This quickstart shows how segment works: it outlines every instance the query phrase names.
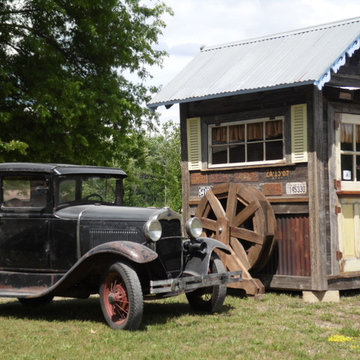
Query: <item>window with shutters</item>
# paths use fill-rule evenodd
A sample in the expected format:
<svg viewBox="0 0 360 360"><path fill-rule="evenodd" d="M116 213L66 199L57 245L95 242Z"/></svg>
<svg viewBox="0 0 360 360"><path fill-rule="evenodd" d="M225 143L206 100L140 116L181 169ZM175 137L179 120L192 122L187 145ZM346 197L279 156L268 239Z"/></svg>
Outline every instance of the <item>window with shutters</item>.
<svg viewBox="0 0 360 360"><path fill-rule="evenodd" d="M275 119L265 118L239 122L235 122L218 125L209 125L209 167L245 165L252 164L275 163L284 160L284 117L276 117Z"/></svg>

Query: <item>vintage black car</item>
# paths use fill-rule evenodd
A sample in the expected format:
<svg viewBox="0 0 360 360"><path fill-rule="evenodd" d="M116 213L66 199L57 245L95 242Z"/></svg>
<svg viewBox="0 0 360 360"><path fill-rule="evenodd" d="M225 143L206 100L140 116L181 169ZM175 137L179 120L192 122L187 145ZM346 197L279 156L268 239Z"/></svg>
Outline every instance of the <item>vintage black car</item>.
<svg viewBox="0 0 360 360"><path fill-rule="evenodd" d="M138 329L142 319L144 299L174 296L185 292L190 305L196 310L218 311L224 302L227 283L241 280L240 272L227 273L216 252L230 253L225 245L213 239L201 237L202 227L199 219L193 218L186 222L188 238L182 236L181 216L167 207L162 209L126 207L123 203L123 179L127 176L122 170L115 168L53 164L23 163L1 163L0 171L0 297L17 297L25 306L37 305L51 301L54 296L85 298L92 294L100 294L101 308L107 323L114 329Z"/></svg>

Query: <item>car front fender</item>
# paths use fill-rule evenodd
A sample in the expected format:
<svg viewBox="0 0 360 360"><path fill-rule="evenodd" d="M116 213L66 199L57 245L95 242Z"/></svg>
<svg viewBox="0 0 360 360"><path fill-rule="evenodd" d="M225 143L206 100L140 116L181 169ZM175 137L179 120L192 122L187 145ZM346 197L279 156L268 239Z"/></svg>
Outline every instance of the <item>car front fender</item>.
<svg viewBox="0 0 360 360"><path fill-rule="evenodd" d="M195 251L191 253L185 267L184 274L194 276L204 275L208 273L210 262L211 257L215 249L218 249L223 252L227 254L231 253L229 249L226 245L216 239L201 237L193 241L193 243L199 244L203 245L202 251Z"/></svg>
<svg viewBox="0 0 360 360"><path fill-rule="evenodd" d="M142 264L150 262L154 260L158 257L158 254L149 248L141 244L136 243L128 241L114 241L112 242L108 242L97 246L88 251L82 258L90 257L96 255L96 254L107 253L116 255L120 255L136 263Z"/></svg>
<svg viewBox="0 0 360 360"><path fill-rule="evenodd" d="M132 242L124 241L113 241L96 246L83 255L62 277L46 290L41 290L37 293L28 294L25 292L19 297L30 298L40 297L49 295L58 296L72 296L71 289L82 281L86 277L93 273L94 269L101 269L104 271L111 263L120 259L125 259L138 264L144 264L152 262L158 258L158 254L144 245Z"/></svg>

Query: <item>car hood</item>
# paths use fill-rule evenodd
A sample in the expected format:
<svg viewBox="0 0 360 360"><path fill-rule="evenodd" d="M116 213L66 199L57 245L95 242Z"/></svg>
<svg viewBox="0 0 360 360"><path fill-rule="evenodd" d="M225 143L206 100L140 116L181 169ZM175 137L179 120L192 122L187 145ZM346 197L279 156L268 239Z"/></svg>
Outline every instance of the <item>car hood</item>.
<svg viewBox="0 0 360 360"><path fill-rule="evenodd" d="M112 206L100 205L94 204L96 205L86 205L70 206L55 212L55 216L62 219L77 220L75 219L90 220L98 220L135 221L144 222L151 218L160 220L166 218L166 219L175 218L180 219L180 215L174 211L166 207L161 209L155 208L126 207L124 206Z"/></svg>

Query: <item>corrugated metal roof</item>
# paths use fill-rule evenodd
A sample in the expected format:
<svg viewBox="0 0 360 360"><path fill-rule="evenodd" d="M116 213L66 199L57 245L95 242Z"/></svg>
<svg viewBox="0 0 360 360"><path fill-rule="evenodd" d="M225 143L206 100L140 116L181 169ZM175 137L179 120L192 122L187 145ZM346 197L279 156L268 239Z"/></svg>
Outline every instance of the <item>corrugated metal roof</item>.
<svg viewBox="0 0 360 360"><path fill-rule="evenodd" d="M151 109L160 106L213 98L284 87L314 84L320 89L331 79L331 71L337 72L346 61L346 56L351 56L360 46L360 17L351 19L269 36L238 42L203 48L200 52L186 67L155 96L148 105Z"/></svg>

